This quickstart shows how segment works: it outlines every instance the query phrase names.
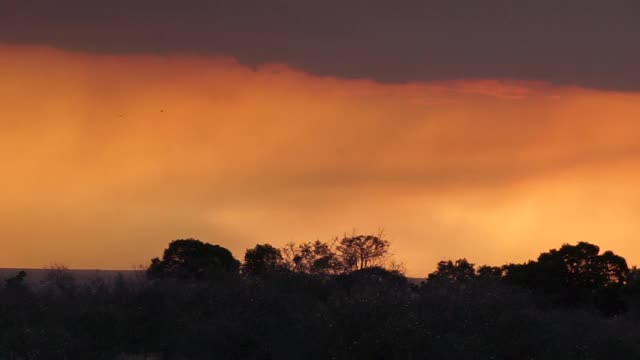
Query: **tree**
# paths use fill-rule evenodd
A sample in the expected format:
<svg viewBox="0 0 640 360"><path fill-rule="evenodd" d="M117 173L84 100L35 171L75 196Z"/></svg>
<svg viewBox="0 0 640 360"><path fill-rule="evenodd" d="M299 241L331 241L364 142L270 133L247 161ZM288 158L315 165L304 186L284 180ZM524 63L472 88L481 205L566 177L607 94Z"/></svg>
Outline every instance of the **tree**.
<svg viewBox="0 0 640 360"><path fill-rule="evenodd" d="M293 243L288 244L282 251L288 268L295 272L317 275L327 275L340 273L341 267L340 260L330 244L317 240L313 243L309 242L296 245Z"/></svg>
<svg viewBox="0 0 640 360"><path fill-rule="evenodd" d="M147 271L148 276L155 278L205 279L218 274L238 274L240 263L233 256L229 250L220 246L202 242L195 239L178 239L170 243L167 249L165 249L162 259L156 258L152 259L151 264Z"/></svg>
<svg viewBox="0 0 640 360"><path fill-rule="evenodd" d="M349 237L344 237L339 243L337 250L343 265L346 271L360 270L365 268L382 265L384 261L389 253L390 242L382 238L381 235L377 236L373 235L357 235Z"/></svg>
<svg viewBox="0 0 640 360"><path fill-rule="evenodd" d="M625 259L608 251L599 256L599 247L585 242L581 242L576 245L565 244L558 250L554 249L540 255L537 261L539 270L557 280L568 286L586 289L594 289L616 284L623 284L626 280L626 276L629 271Z"/></svg>
<svg viewBox="0 0 640 360"><path fill-rule="evenodd" d="M262 275L273 272L280 271L286 268L280 250L268 244L259 245L259 244L252 249L248 249L245 254L244 261L242 268L243 272L248 275Z"/></svg>
<svg viewBox="0 0 640 360"><path fill-rule="evenodd" d="M489 280L498 280L502 278L503 273L503 269L500 267L484 265L478 268L477 273L478 277L482 279Z"/></svg>
<svg viewBox="0 0 640 360"><path fill-rule="evenodd" d="M585 242L580 242L575 245L564 244L560 249L553 249L540 255L536 261L530 261L526 264L512 264L505 267L505 280L539 291L552 301L568 306L574 306L578 304L596 303L603 312L610 313L620 306L619 295L621 286L626 283L629 270L625 259L609 251L599 254L600 248L596 245Z"/></svg>
<svg viewBox="0 0 640 360"><path fill-rule="evenodd" d="M438 263L437 270L428 275L428 281L446 281L456 283L464 282L475 278L476 276L474 265L463 258L455 261L441 261Z"/></svg>
<svg viewBox="0 0 640 360"><path fill-rule="evenodd" d="M25 279L27 275L28 274L24 271L20 271L19 273L14 276L5 280L6 285L5 285L7 289L21 289L25 287Z"/></svg>

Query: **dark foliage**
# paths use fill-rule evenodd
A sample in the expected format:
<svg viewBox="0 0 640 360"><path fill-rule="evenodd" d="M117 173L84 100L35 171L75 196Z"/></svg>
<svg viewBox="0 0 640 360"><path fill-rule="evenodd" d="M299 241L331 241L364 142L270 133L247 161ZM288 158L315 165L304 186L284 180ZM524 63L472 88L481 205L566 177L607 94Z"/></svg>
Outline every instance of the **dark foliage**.
<svg viewBox="0 0 640 360"><path fill-rule="evenodd" d="M256 276L265 275L270 273L282 271L286 269L286 267L280 250L268 244L257 245L252 249L248 249L245 254L244 261L242 268L242 272L250 276Z"/></svg>
<svg viewBox="0 0 640 360"><path fill-rule="evenodd" d="M170 242L169 246L164 252L162 259L154 258L147 272L151 278L164 278L195 279L200 280L223 274L237 274L239 270L240 265L239 261L234 258L229 250L217 245L208 244L195 239L181 239Z"/></svg>
<svg viewBox="0 0 640 360"><path fill-rule="evenodd" d="M469 263L466 259L460 259L454 262L450 260L448 261L443 261L439 262L436 271L428 275L428 279L430 282L443 281L457 283L462 283L474 279L477 275L473 264Z"/></svg>
<svg viewBox="0 0 640 360"><path fill-rule="evenodd" d="M353 236L345 237L341 239L336 249L342 261L344 267L347 271L360 270L370 267L383 265L382 264L389 252L390 242L382 238L382 236L368 235L355 235Z"/></svg>
<svg viewBox="0 0 640 360"><path fill-rule="evenodd" d="M117 277L109 281L98 278L83 282L74 281L69 271L60 267L51 269L44 283L32 288L24 284L29 274L21 273L5 281L0 293L0 359L363 359L640 359L640 272L636 269L624 270L623 259L607 252L601 254L589 244L579 244L544 253L537 261L504 267L476 267L465 259L439 262L437 269L419 286L397 272L374 266L335 275L302 271L280 270L282 261L276 248L260 245L248 251L243 271L261 276L198 276L199 271L147 279ZM624 304L612 317L601 308L606 299L614 299ZM200 257L183 256L198 261L195 269L203 268ZM556 283L562 281L570 290L562 292ZM178 269L192 269L187 263Z"/></svg>
<svg viewBox="0 0 640 360"><path fill-rule="evenodd" d="M288 244L282 251L284 255L286 267L295 272L317 275L334 275L342 272L344 268L338 254L333 250L332 245L327 243L317 240L314 242L309 242L296 245L293 243Z"/></svg>
<svg viewBox="0 0 640 360"><path fill-rule="evenodd" d="M625 305L621 298L621 289L627 282L627 277L629 270L625 259L609 251L599 254L599 247L585 242L581 242L576 245L565 244L559 250L553 249L540 255L537 261L531 261L525 264L511 265L505 266L505 280L510 282L533 290L553 303L569 307L574 307L584 305L596 305L600 311L608 315L612 315L624 311Z"/></svg>

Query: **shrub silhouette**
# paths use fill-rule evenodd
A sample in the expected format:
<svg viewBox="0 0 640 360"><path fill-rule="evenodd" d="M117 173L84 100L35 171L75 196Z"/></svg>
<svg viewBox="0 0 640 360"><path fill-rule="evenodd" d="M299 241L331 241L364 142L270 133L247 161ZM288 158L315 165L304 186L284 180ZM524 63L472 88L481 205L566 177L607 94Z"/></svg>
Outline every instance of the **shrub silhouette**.
<svg viewBox="0 0 640 360"><path fill-rule="evenodd" d="M26 288L25 279L27 277L27 273L24 271L20 271L13 277L9 278L5 280L7 290L18 290L24 289Z"/></svg>

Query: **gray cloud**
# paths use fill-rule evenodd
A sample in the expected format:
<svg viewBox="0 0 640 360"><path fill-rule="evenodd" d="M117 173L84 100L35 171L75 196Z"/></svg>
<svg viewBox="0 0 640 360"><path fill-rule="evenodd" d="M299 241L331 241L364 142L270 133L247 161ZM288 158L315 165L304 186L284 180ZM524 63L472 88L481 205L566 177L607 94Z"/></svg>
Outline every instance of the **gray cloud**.
<svg viewBox="0 0 640 360"><path fill-rule="evenodd" d="M533 2L516 2L505 0L466 1L410 0L399 2L377 0L365 1L328 0L324 1L172 1L166 0L108 1L67 0L51 1L0 0L0 42L15 44L47 44L69 49L111 53L188 53L230 55L249 66L278 61L314 74L353 78L368 78L383 82L425 81L470 78L509 78L542 80L558 84L621 90L640 90L640 47L636 37L640 32L640 3L632 0L609 2L590 0L573 1L541 0Z"/></svg>

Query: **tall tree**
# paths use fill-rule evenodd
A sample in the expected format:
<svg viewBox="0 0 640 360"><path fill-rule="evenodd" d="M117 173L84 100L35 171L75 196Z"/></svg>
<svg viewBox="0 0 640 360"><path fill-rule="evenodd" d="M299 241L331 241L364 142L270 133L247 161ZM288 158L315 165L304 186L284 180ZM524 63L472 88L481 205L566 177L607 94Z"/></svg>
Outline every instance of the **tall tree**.
<svg viewBox="0 0 640 360"><path fill-rule="evenodd" d="M346 271L359 270L370 267L383 265L382 264L389 253L390 241L383 239L381 235L356 235L342 238L337 247L337 251L341 259Z"/></svg>
<svg viewBox="0 0 640 360"><path fill-rule="evenodd" d="M171 242L168 247L164 251L162 259L156 258L153 259L147 271L148 276L155 278L205 279L217 274L228 273L238 273L240 264L233 256L229 250L220 246L202 242L196 239L179 239Z"/></svg>
<svg viewBox="0 0 640 360"><path fill-rule="evenodd" d="M603 312L613 313L619 310L620 304L620 287L626 283L629 270L625 259L609 251L600 254L599 246L585 242L580 242L575 245L564 244L560 249L553 249L540 255L536 261L530 261L525 264L513 264L505 266L505 280L539 291L552 301L569 306L589 303L598 305Z"/></svg>
<svg viewBox="0 0 640 360"><path fill-rule="evenodd" d="M244 274L251 275L263 275L267 273L278 271L285 269L283 258L280 250L268 244L260 244L246 251L242 268Z"/></svg>

